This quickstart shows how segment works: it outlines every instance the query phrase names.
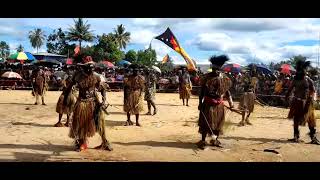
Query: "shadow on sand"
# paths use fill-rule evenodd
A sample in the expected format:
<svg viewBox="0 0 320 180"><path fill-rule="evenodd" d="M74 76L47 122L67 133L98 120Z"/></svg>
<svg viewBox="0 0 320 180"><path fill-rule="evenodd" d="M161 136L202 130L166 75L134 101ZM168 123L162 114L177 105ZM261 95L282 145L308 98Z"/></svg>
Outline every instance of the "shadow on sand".
<svg viewBox="0 0 320 180"><path fill-rule="evenodd" d="M0 160L3 161L44 161L51 157L52 156L60 156L61 152L69 151L73 151L74 150L73 146L60 145L56 145L52 144L49 142L46 143L48 144L35 144L31 145L19 144L0 144L0 148L15 149L22 149L37 150L51 152L53 153L49 154L34 153L20 152L13 152L14 156L15 156L15 160L5 159Z"/></svg>
<svg viewBox="0 0 320 180"><path fill-rule="evenodd" d="M105 123L107 127L112 126L110 127L119 126L124 126L126 122L125 120L123 121L108 120L106 120Z"/></svg>
<svg viewBox="0 0 320 180"><path fill-rule="evenodd" d="M119 142L112 142L115 144L127 146L143 146L160 147L170 147L174 148L191 149L197 149L197 147L195 143L187 142L168 142L150 141L143 141L139 142L131 142L127 143Z"/></svg>
<svg viewBox="0 0 320 180"><path fill-rule="evenodd" d="M254 118L265 119L289 119L285 117L269 116L259 116Z"/></svg>
<svg viewBox="0 0 320 180"><path fill-rule="evenodd" d="M0 101L0 105L33 105L35 104L31 104L29 103L30 104L24 103L1 103Z"/></svg>
<svg viewBox="0 0 320 180"><path fill-rule="evenodd" d="M50 124L51 125L45 124L31 123L17 122L12 122L12 125L25 125L29 126L42 127L54 127L53 123L52 125Z"/></svg>
<svg viewBox="0 0 320 180"><path fill-rule="evenodd" d="M245 137L233 136L229 136L227 137L221 137L221 139L232 140L237 140L244 141L242 140L251 141L255 141L263 143L267 143L271 142L278 143L284 143L286 144L290 142L287 140L274 139L266 138L252 138L254 137L249 138Z"/></svg>

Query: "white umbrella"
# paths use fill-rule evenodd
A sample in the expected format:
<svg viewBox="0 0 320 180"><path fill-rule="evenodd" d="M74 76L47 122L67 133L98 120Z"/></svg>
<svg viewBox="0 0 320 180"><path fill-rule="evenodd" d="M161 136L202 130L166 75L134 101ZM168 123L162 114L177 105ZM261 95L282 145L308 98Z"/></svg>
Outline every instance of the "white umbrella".
<svg viewBox="0 0 320 180"><path fill-rule="evenodd" d="M152 66L153 69L160 73L161 73L161 72L160 68L156 66Z"/></svg>
<svg viewBox="0 0 320 180"><path fill-rule="evenodd" d="M95 75L100 77L101 82L104 82L102 83L106 82L107 82L107 81L106 77L101 74L94 72Z"/></svg>
<svg viewBox="0 0 320 180"><path fill-rule="evenodd" d="M11 78L22 79L21 75L15 72L5 72L4 75L3 73L1 77L6 78Z"/></svg>

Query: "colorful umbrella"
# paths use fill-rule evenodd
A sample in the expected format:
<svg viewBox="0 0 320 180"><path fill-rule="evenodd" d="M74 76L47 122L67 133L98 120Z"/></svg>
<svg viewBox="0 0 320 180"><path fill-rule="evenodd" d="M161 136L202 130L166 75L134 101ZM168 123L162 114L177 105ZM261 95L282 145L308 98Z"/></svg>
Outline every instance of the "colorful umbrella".
<svg viewBox="0 0 320 180"><path fill-rule="evenodd" d="M115 67L113 63L110 62L105 60L106 61L102 61L98 63L96 64L101 67L114 68Z"/></svg>
<svg viewBox="0 0 320 180"><path fill-rule="evenodd" d="M66 61L67 66L68 65L72 65L73 64L73 60L70 58L69 57Z"/></svg>
<svg viewBox="0 0 320 180"><path fill-rule="evenodd" d="M122 60L118 62L118 65L122 66L126 65L130 65L131 63L130 62L125 60Z"/></svg>
<svg viewBox="0 0 320 180"><path fill-rule="evenodd" d="M103 64L110 68L113 68L114 66L114 64L110 62L105 60L106 61L102 61Z"/></svg>
<svg viewBox="0 0 320 180"><path fill-rule="evenodd" d="M291 75L291 73L296 71L291 65L287 64L283 64L282 66L281 64L280 71L280 72L284 74Z"/></svg>
<svg viewBox="0 0 320 180"><path fill-rule="evenodd" d="M17 60L22 61L26 60L33 61L35 60L35 58L31 53L27 52L18 52L14 54L11 54L8 58L8 59L13 60Z"/></svg>
<svg viewBox="0 0 320 180"><path fill-rule="evenodd" d="M22 79L21 75L15 72L9 72L11 71L7 72L4 73L4 75L3 73L1 77L5 78L9 78Z"/></svg>
<svg viewBox="0 0 320 180"><path fill-rule="evenodd" d="M250 64L247 66L251 69L254 67L252 66L256 66L257 71L260 72L264 73L265 74L272 74L272 72L267 66L260 64Z"/></svg>
<svg viewBox="0 0 320 180"><path fill-rule="evenodd" d="M239 73L241 70L241 65L239 64L233 63L229 63L231 64L227 64L223 65L221 69L226 72L228 72Z"/></svg>

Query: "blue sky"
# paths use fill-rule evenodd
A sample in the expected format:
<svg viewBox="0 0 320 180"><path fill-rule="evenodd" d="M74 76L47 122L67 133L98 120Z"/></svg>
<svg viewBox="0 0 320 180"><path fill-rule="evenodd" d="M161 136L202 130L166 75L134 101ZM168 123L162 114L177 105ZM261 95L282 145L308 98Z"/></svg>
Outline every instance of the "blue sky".
<svg viewBox="0 0 320 180"><path fill-rule="evenodd" d="M306 56L312 61L316 62L318 49L320 28L320 19L297 19L293 18L285 19L280 18L276 19L244 18L227 19L207 18L203 18L199 19L195 18L161 18L157 19L151 18L131 18L127 19L119 18L87 18L95 35L112 32L116 25L123 24L131 34L131 41L126 50L132 49L137 50L147 48L152 38L164 32L167 27L171 29L177 38L180 44L193 59L200 64L208 63L208 58L212 55L225 53L229 56L232 62L236 62L242 64L246 64L252 62L259 62L268 63L281 61L300 54ZM48 36L55 29L60 27L64 30L73 25L73 19L69 18L22 18L18 19L4 18L0 20L0 41L6 41L9 45L13 53L19 44L23 45L26 51L35 52L28 39L28 32L36 28L42 28ZM175 64L185 63L180 55L169 48L163 43L157 40L152 40L152 47L156 50L159 61L168 53L173 59ZM46 47L44 45L39 52L46 51Z"/></svg>

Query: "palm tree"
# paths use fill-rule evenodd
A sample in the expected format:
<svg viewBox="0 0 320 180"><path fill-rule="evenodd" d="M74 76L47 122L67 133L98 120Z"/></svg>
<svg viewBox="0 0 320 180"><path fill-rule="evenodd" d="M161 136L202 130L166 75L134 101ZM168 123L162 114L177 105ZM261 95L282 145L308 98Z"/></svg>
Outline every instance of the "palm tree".
<svg viewBox="0 0 320 180"><path fill-rule="evenodd" d="M16 48L17 52L23 52L24 51L24 47L20 44L17 48L17 50Z"/></svg>
<svg viewBox="0 0 320 180"><path fill-rule="evenodd" d="M114 30L115 34L115 37L116 41L119 46L120 49L125 49L127 44L128 42L129 44L130 38L130 32L125 32L125 27L121 24L119 25L116 26L118 27Z"/></svg>
<svg viewBox="0 0 320 180"><path fill-rule="evenodd" d="M78 20L74 20L74 26L69 28L69 33L68 31L67 36L68 40L73 41L78 41L80 49L81 49L81 42L83 41L88 42L92 42L94 38L92 31L90 31L90 24L87 24L88 21L84 22L82 18L78 18Z"/></svg>
<svg viewBox="0 0 320 180"><path fill-rule="evenodd" d="M35 28L37 29L34 29L34 31L30 31L29 34L29 39L32 46L32 47L37 49L37 54L38 52L38 50L44 43L46 36L43 31L39 28Z"/></svg>
<svg viewBox="0 0 320 180"><path fill-rule="evenodd" d="M10 50L9 46L5 41L1 41L0 44L0 57L4 59L8 58L6 57L9 56L10 52Z"/></svg>

